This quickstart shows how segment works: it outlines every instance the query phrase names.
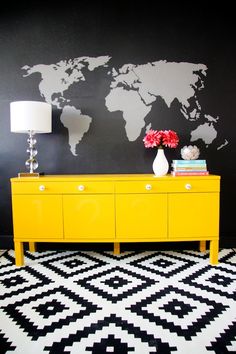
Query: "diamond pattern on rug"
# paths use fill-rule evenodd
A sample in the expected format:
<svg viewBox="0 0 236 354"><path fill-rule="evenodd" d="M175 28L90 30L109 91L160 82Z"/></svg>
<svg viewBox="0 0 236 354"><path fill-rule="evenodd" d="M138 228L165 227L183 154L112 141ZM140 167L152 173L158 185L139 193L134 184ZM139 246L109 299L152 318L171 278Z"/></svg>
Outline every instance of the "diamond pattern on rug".
<svg viewBox="0 0 236 354"><path fill-rule="evenodd" d="M156 336L147 333L139 328L117 316L115 314L111 314L110 316L98 321L90 327L86 328L82 331L78 331L67 338L62 338L60 342L54 342L52 347L45 347L45 350L49 350L50 353L80 353L103 354L111 353L120 354L130 354L128 353L137 354L145 353L156 354L166 354L176 350L176 347L172 347L166 342Z"/></svg>
<svg viewBox="0 0 236 354"><path fill-rule="evenodd" d="M153 322L157 325L167 329L171 332L175 332L179 336L184 336L186 340L190 340L194 336L224 311L229 307L221 304L182 290L169 286L169 287L160 291L130 307L131 311L136 313L143 318L149 319L149 321Z"/></svg>
<svg viewBox="0 0 236 354"><path fill-rule="evenodd" d="M113 353L118 354L164 354L171 353L212 354L236 353L235 291L236 287L236 260L233 250L220 250L220 265L210 266L205 254L195 251L169 251L125 252L120 255L114 255L110 252L64 251L26 254L26 267L14 267L14 251L9 251L1 256L0 269L0 354L8 353L93 354Z"/></svg>
<svg viewBox="0 0 236 354"><path fill-rule="evenodd" d="M88 253L84 252L78 252L75 254L62 255L55 260L52 261L50 260L41 263L49 269L53 270L56 273L61 276L68 277L72 277L78 273L82 274L83 273L87 274L87 272L101 267L108 263L92 256Z"/></svg>
<svg viewBox="0 0 236 354"><path fill-rule="evenodd" d="M7 315L11 316L12 320L17 322L17 323L34 340L38 339L41 336L46 336L48 332L52 332L59 328L69 325L70 323L89 315L93 312L97 311L99 307L95 305L66 289L61 286L61 287L46 291L13 303L3 307L2 309Z"/></svg>
<svg viewBox="0 0 236 354"><path fill-rule="evenodd" d="M11 268L7 268L3 267L3 272L0 271L0 300L5 298L14 296L39 287L50 283L50 279L46 276L43 275L38 271L32 268L28 267L17 268L13 265Z"/></svg>
<svg viewBox="0 0 236 354"><path fill-rule="evenodd" d="M190 259L185 259L181 258L176 255L172 254L166 254L163 252L157 252L154 254L152 253L147 255L140 259L130 262L130 264L147 271L164 276L169 278L178 272L180 272L192 266L195 262L188 260Z"/></svg>
<svg viewBox="0 0 236 354"><path fill-rule="evenodd" d="M216 294L220 294L228 298L232 298L236 301L236 285L235 287L236 279L236 271L235 267L228 264L223 267L219 264L216 268L209 265L204 266L194 273L190 275L183 279L183 283L188 284L200 289L210 291Z"/></svg>
<svg viewBox="0 0 236 354"><path fill-rule="evenodd" d="M69 310L69 307L55 299L53 299L44 303L41 303L38 305L31 308L33 309L37 312L44 318L49 318L50 316L54 316L58 313L62 313L65 310Z"/></svg>
<svg viewBox="0 0 236 354"><path fill-rule="evenodd" d="M146 287L156 283L155 281L144 276L125 269L117 266L96 274L95 274L84 279L78 281L78 285L82 286L91 291L114 303L118 302L127 297L142 290Z"/></svg>

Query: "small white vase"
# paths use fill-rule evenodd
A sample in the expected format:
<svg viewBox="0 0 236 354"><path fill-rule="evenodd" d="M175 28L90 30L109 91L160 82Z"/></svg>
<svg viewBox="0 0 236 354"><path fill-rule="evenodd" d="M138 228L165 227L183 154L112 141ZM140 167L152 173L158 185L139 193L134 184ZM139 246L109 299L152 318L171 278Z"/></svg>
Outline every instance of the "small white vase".
<svg viewBox="0 0 236 354"><path fill-rule="evenodd" d="M153 171L155 175L155 176L159 177L161 176L165 176L168 172L169 168L169 164L167 159L166 158L164 151L164 149L160 148L158 148L156 156L153 162Z"/></svg>

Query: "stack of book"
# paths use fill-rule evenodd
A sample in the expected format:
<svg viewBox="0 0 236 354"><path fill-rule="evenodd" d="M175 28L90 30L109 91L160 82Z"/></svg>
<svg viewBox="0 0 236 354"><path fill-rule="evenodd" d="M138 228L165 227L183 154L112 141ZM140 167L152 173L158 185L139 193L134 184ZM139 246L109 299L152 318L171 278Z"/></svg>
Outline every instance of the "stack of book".
<svg viewBox="0 0 236 354"><path fill-rule="evenodd" d="M192 176L197 175L199 176L208 175L206 160L203 160L198 159L194 160L173 160L172 165L172 169L171 174L174 176Z"/></svg>

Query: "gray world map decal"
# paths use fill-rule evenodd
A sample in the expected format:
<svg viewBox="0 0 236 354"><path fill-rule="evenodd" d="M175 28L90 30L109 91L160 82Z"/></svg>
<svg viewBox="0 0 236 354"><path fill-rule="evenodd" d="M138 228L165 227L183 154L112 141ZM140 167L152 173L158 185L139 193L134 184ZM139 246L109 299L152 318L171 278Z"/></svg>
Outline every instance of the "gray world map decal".
<svg viewBox="0 0 236 354"><path fill-rule="evenodd" d="M24 78L38 72L41 77L38 86L41 97L48 103L61 110L60 119L64 127L68 129L69 144L71 153L76 157L78 145L89 130L94 117L84 113L80 107L74 105L66 93L72 85L85 83L88 72L94 73L101 68L105 69L106 78L110 83L110 89L104 100L107 111L112 112L120 111L125 123L125 131L128 141L132 142L139 138L144 127L147 132L151 127L151 123L146 124L145 119L155 103L160 97L169 109L174 100L178 101L181 115L187 120L194 123L194 127L189 133L191 143L201 139L207 148L217 137L217 125L220 117L211 115L203 109L198 98L199 92L205 88L204 80L207 74L207 65L184 62L170 62L162 60L137 65L130 63L114 69L110 64L111 56L105 56L91 57L85 56L67 60L62 60L54 64L37 64L31 67L27 65L23 66ZM228 144L227 138L221 145L217 146L217 151L224 147ZM78 87L78 96L81 94Z"/></svg>

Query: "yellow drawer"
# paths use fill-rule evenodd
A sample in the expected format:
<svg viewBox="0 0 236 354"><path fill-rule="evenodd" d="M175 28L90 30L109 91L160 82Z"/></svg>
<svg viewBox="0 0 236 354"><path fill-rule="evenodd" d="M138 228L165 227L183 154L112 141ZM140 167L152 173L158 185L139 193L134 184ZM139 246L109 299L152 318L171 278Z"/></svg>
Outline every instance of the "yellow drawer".
<svg viewBox="0 0 236 354"><path fill-rule="evenodd" d="M163 181L159 180L160 181L154 180L145 180L143 181L131 181L117 182L115 186L116 192L116 193L120 194L125 193L129 194L136 193L148 193L146 194L155 193L160 193L167 192L171 183L167 181Z"/></svg>
<svg viewBox="0 0 236 354"><path fill-rule="evenodd" d="M194 192L192 193L199 192L219 192L220 190L220 184L219 180L209 179L203 180L205 179L199 180L197 180L186 177L185 179L177 180L172 180L169 184L168 192L191 192L189 193Z"/></svg>
<svg viewBox="0 0 236 354"><path fill-rule="evenodd" d="M50 182L37 181L33 182L16 182L12 183L12 194L86 194L109 193L114 193L114 184L107 182L88 182L84 181L72 182Z"/></svg>
<svg viewBox="0 0 236 354"><path fill-rule="evenodd" d="M105 194L110 194L114 193L114 183L110 182L93 182L83 181L80 181L76 182L66 182L60 183L60 189L62 194L100 194L98 193Z"/></svg>
<svg viewBox="0 0 236 354"><path fill-rule="evenodd" d="M191 192L220 192L220 180L211 179L213 180L207 179L194 179L186 177L186 178L180 180L176 177L168 181L159 179L157 180L133 181L116 182L115 189L116 189L116 193L120 194L125 193L129 194L136 193L175 193L182 192L180 193L186 192L190 193Z"/></svg>
<svg viewBox="0 0 236 354"><path fill-rule="evenodd" d="M60 194L61 192L61 183L51 182L36 181L34 182L16 182L12 183L12 194Z"/></svg>

